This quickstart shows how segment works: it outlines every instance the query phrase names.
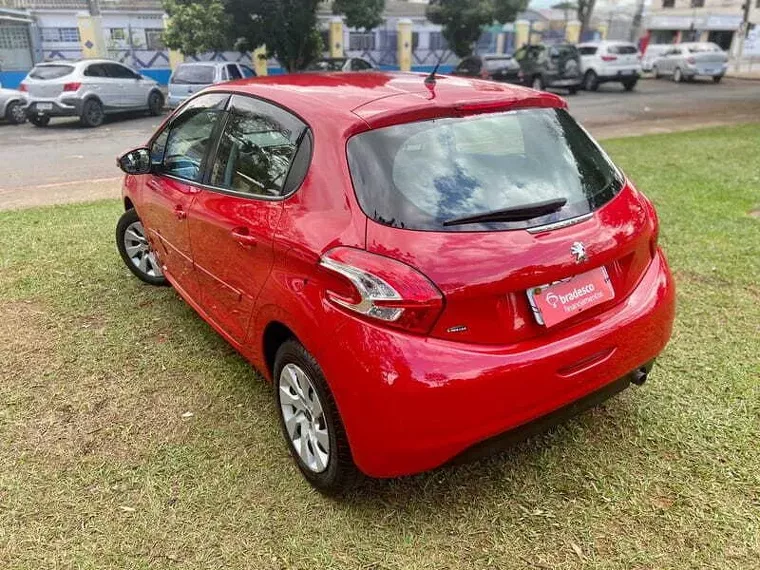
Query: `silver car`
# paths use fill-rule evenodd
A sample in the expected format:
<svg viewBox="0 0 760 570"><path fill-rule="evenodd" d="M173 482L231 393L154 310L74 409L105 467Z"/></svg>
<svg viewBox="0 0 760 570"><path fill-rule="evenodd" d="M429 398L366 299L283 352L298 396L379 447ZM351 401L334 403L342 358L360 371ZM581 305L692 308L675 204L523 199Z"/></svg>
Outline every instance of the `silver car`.
<svg viewBox="0 0 760 570"><path fill-rule="evenodd" d="M193 94L211 85L242 78L252 77L256 75L252 68L244 64L227 62L191 62L178 65L172 74L169 81L167 106L171 109L178 106Z"/></svg>
<svg viewBox="0 0 760 570"><path fill-rule="evenodd" d="M716 84L720 82L728 67L728 56L717 44L704 42L690 42L673 45L653 62L653 72L656 78L669 75L676 83L686 80L692 80L698 76L711 77Z"/></svg>
<svg viewBox="0 0 760 570"><path fill-rule="evenodd" d="M3 88L0 84L0 118L4 118L8 123L15 124L20 124L26 121L26 106L28 102L26 94L20 91L11 89Z"/></svg>
<svg viewBox="0 0 760 570"><path fill-rule="evenodd" d="M29 95L28 118L36 126L42 127L47 125L52 117L79 117L83 126L94 127L101 125L106 114L140 110L148 111L152 116L161 114L164 103L164 97L156 81L145 77L123 64L108 60L93 59L77 61L60 61L38 64L29 73L22 83Z"/></svg>

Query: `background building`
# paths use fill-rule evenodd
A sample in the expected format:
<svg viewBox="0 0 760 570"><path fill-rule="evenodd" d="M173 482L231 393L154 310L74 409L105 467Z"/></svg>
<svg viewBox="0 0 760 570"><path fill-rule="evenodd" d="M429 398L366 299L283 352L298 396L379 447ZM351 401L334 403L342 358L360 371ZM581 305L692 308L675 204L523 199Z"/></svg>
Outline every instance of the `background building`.
<svg viewBox="0 0 760 570"><path fill-rule="evenodd" d="M750 2L750 29L760 21L760 0L653 0L648 10L647 28L651 34L651 43L677 43L683 41L708 41L716 43L736 56L737 44L736 40L743 20L742 4L746 1Z"/></svg>

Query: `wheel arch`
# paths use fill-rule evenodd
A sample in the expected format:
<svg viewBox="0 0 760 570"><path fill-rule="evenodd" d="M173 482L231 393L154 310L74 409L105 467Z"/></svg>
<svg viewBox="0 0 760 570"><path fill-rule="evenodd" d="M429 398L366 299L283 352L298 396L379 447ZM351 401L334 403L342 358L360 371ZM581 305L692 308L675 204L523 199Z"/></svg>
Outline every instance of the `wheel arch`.
<svg viewBox="0 0 760 570"><path fill-rule="evenodd" d="M274 378L274 365L277 352L284 342L290 339L294 339L300 341L294 332L285 324L278 320L272 320L265 326L262 336L262 353L265 366L270 378Z"/></svg>
<svg viewBox="0 0 760 570"><path fill-rule="evenodd" d="M131 209L134 209L134 204L130 197L126 196L125 196L123 200L124 206L124 210L127 211Z"/></svg>

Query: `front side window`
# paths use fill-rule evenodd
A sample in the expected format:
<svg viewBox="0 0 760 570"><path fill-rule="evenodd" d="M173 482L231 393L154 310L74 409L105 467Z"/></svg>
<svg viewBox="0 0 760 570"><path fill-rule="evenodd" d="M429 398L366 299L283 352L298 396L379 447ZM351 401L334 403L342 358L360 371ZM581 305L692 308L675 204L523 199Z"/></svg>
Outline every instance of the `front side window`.
<svg viewBox="0 0 760 570"><path fill-rule="evenodd" d="M212 186L258 196L275 197L281 195L292 161L301 138L308 127L297 118L278 107L247 97L233 96L226 125L220 139L217 155L212 169L210 182Z"/></svg>
<svg viewBox="0 0 760 570"><path fill-rule="evenodd" d="M157 172L193 182L201 182L203 177L203 162L211 142L214 129L223 116L225 106L229 96L225 94L209 94L197 98L187 103L180 114L171 123L167 129L154 138L151 148L151 161Z"/></svg>
<svg viewBox="0 0 760 570"><path fill-rule="evenodd" d="M566 111L555 109L527 109L465 118L447 118L402 124L362 133L351 138L348 145L348 159L352 179L359 203L365 213L377 222L394 227L434 231L463 231L517 229L556 222L591 212L610 200L622 186L621 177L608 158ZM505 221L459 225L444 225L456 219L563 198L567 201L558 211L527 221Z"/></svg>

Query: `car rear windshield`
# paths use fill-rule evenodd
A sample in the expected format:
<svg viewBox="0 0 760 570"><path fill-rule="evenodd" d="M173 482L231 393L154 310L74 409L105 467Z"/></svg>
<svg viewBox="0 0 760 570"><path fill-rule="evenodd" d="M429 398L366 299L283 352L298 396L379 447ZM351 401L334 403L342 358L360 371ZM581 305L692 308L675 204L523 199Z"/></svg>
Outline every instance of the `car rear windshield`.
<svg viewBox="0 0 760 570"><path fill-rule="evenodd" d="M180 65L174 73L171 82L177 84L210 84L214 82L214 67L209 65Z"/></svg>
<svg viewBox="0 0 760 570"><path fill-rule="evenodd" d="M33 68L29 75L30 78L41 80L50 80L60 78L69 75L74 71L74 67L70 65L41 65Z"/></svg>
<svg viewBox="0 0 760 570"><path fill-rule="evenodd" d="M626 55L630 55L638 53L638 48L634 45L612 45L608 46L608 52L612 54Z"/></svg>
<svg viewBox="0 0 760 570"><path fill-rule="evenodd" d="M350 139L347 152L352 179L361 209L373 220L392 227L433 231L473 231L518 229L557 222L589 213L609 201L622 188L622 177L604 153L566 111L557 109L527 109L461 118L447 118L402 124L358 134ZM526 221L493 222L444 226L444 221L562 198L568 200L561 210Z"/></svg>
<svg viewBox="0 0 760 570"><path fill-rule="evenodd" d="M711 44L703 44L691 45L686 48L692 53L717 53L722 52L721 48L715 44Z"/></svg>
<svg viewBox="0 0 760 570"><path fill-rule="evenodd" d="M509 67L510 65L511 58L507 57L502 58L491 58L485 59L485 65L488 70L494 70L501 69L505 67Z"/></svg>

